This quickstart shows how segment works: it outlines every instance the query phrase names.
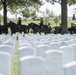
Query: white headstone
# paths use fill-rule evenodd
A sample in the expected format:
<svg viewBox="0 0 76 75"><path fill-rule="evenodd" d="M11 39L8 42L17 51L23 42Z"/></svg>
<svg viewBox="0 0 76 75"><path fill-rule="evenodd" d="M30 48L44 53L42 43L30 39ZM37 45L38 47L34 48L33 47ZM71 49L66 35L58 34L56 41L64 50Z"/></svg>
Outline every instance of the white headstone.
<svg viewBox="0 0 76 75"><path fill-rule="evenodd" d="M64 75L76 75L76 61L71 61L73 62L70 62L64 65Z"/></svg>
<svg viewBox="0 0 76 75"><path fill-rule="evenodd" d="M62 53L63 55L62 51L56 50L50 50L45 52L46 64L46 75L63 75L63 68L62 57Z"/></svg>
<svg viewBox="0 0 76 75"><path fill-rule="evenodd" d="M38 48L36 47L43 44L43 43L39 41L34 41L32 45L33 45L34 48Z"/></svg>
<svg viewBox="0 0 76 75"><path fill-rule="evenodd" d="M45 51L49 50L50 48L50 46L46 45L40 45L38 46L37 47L37 56L39 56L44 57L45 55Z"/></svg>
<svg viewBox="0 0 76 75"><path fill-rule="evenodd" d="M63 63L65 64L74 60L74 52L73 47L67 46L64 46L60 47L60 50L63 51Z"/></svg>
<svg viewBox="0 0 76 75"><path fill-rule="evenodd" d="M50 45L50 49L55 49L55 50L60 48L61 45L58 43L51 43Z"/></svg>
<svg viewBox="0 0 76 75"><path fill-rule="evenodd" d="M15 49L15 43L10 42L6 42L5 44L4 42L4 45L8 45L12 46L13 52ZM10 41L11 41L11 40L10 39Z"/></svg>
<svg viewBox="0 0 76 75"><path fill-rule="evenodd" d="M0 47L0 51L6 52L10 53L11 57L11 61L14 57L13 56L13 53L12 46L8 45L1 45Z"/></svg>
<svg viewBox="0 0 76 75"><path fill-rule="evenodd" d="M43 41L43 44L48 45L50 45L50 41Z"/></svg>
<svg viewBox="0 0 76 75"><path fill-rule="evenodd" d="M28 56L21 58L19 62L19 75L45 75L45 60L43 58L34 56Z"/></svg>
<svg viewBox="0 0 76 75"><path fill-rule="evenodd" d="M2 75L1 72L0 75Z"/></svg>
<svg viewBox="0 0 76 75"><path fill-rule="evenodd" d="M74 51L74 59L76 62L76 44L72 44L69 46L73 47Z"/></svg>
<svg viewBox="0 0 76 75"><path fill-rule="evenodd" d="M3 43L0 39L0 45Z"/></svg>
<svg viewBox="0 0 76 75"><path fill-rule="evenodd" d="M8 46L11 47L12 52L12 56L14 59L15 47L15 43L9 42L7 42L2 45L4 45L8 47Z"/></svg>
<svg viewBox="0 0 76 75"><path fill-rule="evenodd" d="M21 43L20 42L19 47L31 47L31 44L29 43Z"/></svg>
<svg viewBox="0 0 76 75"><path fill-rule="evenodd" d="M30 55L34 55L35 49L30 47L22 47L20 48L19 48L18 52L18 56L19 58Z"/></svg>
<svg viewBox="0 0 76 75"><path fill-rule="evenodd" d="M67 43L65 41L61 41L59 42L61 46L67 46Z"/></svg>
<svg viewBox="0 0 76 75"><path fill-rule="evenodd" d="M0 73L3 75L11 75L11 63L10 54L6 52L0 52Z"/></svg>

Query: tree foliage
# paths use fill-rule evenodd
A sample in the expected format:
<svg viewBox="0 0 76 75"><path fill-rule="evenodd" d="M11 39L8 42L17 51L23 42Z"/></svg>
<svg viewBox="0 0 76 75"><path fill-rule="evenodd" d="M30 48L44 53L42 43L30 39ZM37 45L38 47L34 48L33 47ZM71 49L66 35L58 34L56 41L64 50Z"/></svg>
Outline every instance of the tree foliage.
<svg viewBox="0 0 76 75"><path fill-rule="evenodd" d="M48 14L49 18L54 18L55 15L53 11L51 11L48 13L49 15Z"/></svg>
<svg viewBox="0 0 76 75"><path fill-rule="evenodd" d="M13 9L16 5L16 7L19 6L17 7L29 6L33 6L33 3L36 3L41 5L42 2L39 0L0 0L0 4L3 5L5 2L6 4L6 5L9 9L10 7L12 11L12 7Z"/></svg>
<svg viewBox="0 0 76 75"><path fill-rule="evenodd" d="M9 10L14 13L18 10L16 9L20 9L23 10L28 8L29 7L34 8L38 10L38 8L41 4L39 0L37 0L37 2L34 0L29 0L20 2L20 0L18 2L18 4L12 4L9 6ZM35 2L34 3L34 1L35 1Z"/></svg>
<svg viewBox="0 0 76 75"><path fill-rule="evenodd" d="M56 3L61 3L62 2L62 0L46 0L47 2L49 2L53 4L56 2ZM76 3L76 0L66 0L67 1L67 4L71 5ZM65 1L65 0L64 0Z"/></svg>
<svg viewBox="0 0 76 75"><path fill-rule="evenodd" d="M30 10L28 9L26 9L22 11L22 13L23 17L28 18L30 17Z"/></svg>
<svg viewBox="0 0 76 75"><path fill-rule="evenodd" d="M23 17L27 18L32 17L30 18L35 19L37 17L36 12L39 11L40 5L36 3L33 3L32 6L30 2L30 5L27 7L25 7L21 10Z"/></svg>
<svg viewBox="0 0 76 75"><path fill-rule="evenodd" d="M68 0L68 4L71 5L76 3L76 0Z"/></svg>
<svg viewBox="0 0 76 75"><path fill-rule="evenodd" d="M54 19L55 24L56 22L56 27L59 22L60 21L59 16L55 16Z"/></svg>
<svg viewBox="0 0 76 75"><path fill-rule="evenodd" d="M16 12L16 10L22 8L26 7L26 8L30 6L34 6L34 3L40 5L41 5L42 1L41 3L41 0L0 0L0 9L3 8L4 12L4 25L6 25L7 21L7 11L9 10L13 12Z"/></svg>
<svg viewBox="0 0 76 75"><path fill-rule="evenodd" d="M31 12L31 16L33 20L36 20L37 17L36 10L34 10Z"/></svg>
<svg viewBox="0 0 76 75"><path fill-rule="evenodd" d="M68 29L67 26L68 28L67 23L67 4L71 5L76 3L76 0L47 0L45 1L52 3L53 5L56 1L56 3L60 3L61 5L61 19L62 27L61 32L62 34L67 33Z"/></svg>

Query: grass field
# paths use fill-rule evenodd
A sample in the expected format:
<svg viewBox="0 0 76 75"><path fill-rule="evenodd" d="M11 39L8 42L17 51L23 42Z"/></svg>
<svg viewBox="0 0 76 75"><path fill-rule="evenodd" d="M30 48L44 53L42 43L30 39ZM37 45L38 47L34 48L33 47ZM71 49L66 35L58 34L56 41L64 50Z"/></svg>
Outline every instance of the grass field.
<svg viewBox="0 0 76 75"><path fill-rule="evenodd" d="M15 53L14 61L12 66L13 66L12 70L12 74L10 75L18 75L18 42L16 42L16 46ZM22 24L27 25L29 24L27 23L33 22L39 24L39 21L22 21ZM68 27L70 27L72 22L74 22L75 24L76 20L69 20L68 23ZM56 26L57 25L53 22L55 21L47 21L50 22L52 27ZM59 26L60 21L58 24Z"/></svg>
<svg viewBox="0 0 76 75"><path fill-rule="evenodd" d="M49 21L44 21L44 24L46 24L50 23L52 27L56 26L60 26L58 25L62 22L60 20L57 25L53 20L47 20ZM41 22L38 20L33 21L29 20L31 21L22 21L22 24L27 25L32 22L38 24ZM68 20L68 24L67 24L69 28L71 25L71 23L76 23L76 20Z"/></svg>
<svg viewBox="0 0 76 75"><path fill-rule="evenodd" d="M18 75L18 41L16 41L16 46L15 50L14 61L12 67L12 74L10 75Z"/></svg>
<svg viewBox="0 0 76 75"><path fill-rule="evenodd" d="M51 27L58 26L60 26L58 25L62 22L60 20L57 24L52 20L47 20L49 21L44 20L44 24L46 24L50 23L51 25ZM41 22L38 20L28 20L24 21L23 19L22 24L23 25L27 25L32 22L38 24ZM68 20L68 24L67 24L69 28L71 25L71 23L75 23L76 21L76 20ZM1 25L3 25L3 22L1 22ZM16 21L15 23L17 23ZM9 21L8 20L8 22L9 22Z"/></svg>

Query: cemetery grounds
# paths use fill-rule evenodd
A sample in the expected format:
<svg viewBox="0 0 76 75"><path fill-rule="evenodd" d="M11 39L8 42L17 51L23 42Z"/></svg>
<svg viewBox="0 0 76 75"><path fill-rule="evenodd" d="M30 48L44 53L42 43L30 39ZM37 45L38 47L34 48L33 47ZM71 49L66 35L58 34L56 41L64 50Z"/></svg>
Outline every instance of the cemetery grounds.
<svg viewBox="0 0 76 75"><path fill-rule="evenodd" d="M16 41L16 45L15 49L14 60L12 67L12 74L10 75L18 75L18 41ZM22 24L27 25L29 23L33 22L37 24L39 24L39 21L23 21ZM59 22L57 26L54 22L55 21L49 21L47 22L51 23L51 27L58 26L59 26L60 22ZM68 27L69 27L72 25L70 24L74 22L75 24L76 20L69 20L68 23ZM16 33L17 36L19 33ZM10 31L9 32L10 34Z"/></svg>

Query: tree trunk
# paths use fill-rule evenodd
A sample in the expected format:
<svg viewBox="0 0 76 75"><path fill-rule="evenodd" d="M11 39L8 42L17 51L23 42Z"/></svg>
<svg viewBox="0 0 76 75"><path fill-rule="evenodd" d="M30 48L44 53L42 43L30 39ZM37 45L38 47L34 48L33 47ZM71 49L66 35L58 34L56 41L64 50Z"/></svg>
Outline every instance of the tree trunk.
<svg viewBox="0 0 76 75"><path fill-rule="evenodd" d="M62 0L61 7L61 11L62 15L61 13L62 18L60 19L62 19L61 22L62 25L61 28L62 26L61 30L61 34L63 34L68 33L67 20L67 0Z"/></svg>
<svg viewBox="0 0 76 75"><path fill-rule="evenodd" d="M4 25L8 24L7 23L7 11L6 0L4 0L3 9L4 19L3 17Z"/></svg>

